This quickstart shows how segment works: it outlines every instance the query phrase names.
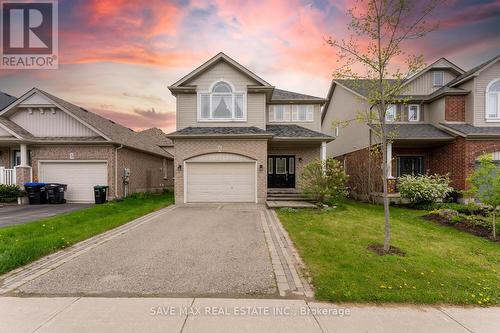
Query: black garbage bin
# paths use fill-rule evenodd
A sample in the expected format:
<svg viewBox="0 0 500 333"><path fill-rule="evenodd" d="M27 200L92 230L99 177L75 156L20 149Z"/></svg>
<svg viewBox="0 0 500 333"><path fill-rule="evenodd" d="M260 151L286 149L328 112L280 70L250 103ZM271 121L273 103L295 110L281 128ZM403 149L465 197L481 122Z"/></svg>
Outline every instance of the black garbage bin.
<svg viewBox="0 0 500 333"><path fill-rule="evenodd" d="M46 184L45 183L31 182L29 183L25 183L24 186L27 193L28 194L29 204L32 205L46 204L47 202Z"/></svg>
<svg viewBox="0 0 500 333"><path fill-rule="evenodd" d="M67 184L51 183L45 186L47 194L48 202L50 204L64 204L66 201L64 197L64 193L67 188Z"/></svg>
<svg viewBox="0 0 500 333"><path fill-rule="evenodd" d="M107 198L108 186L96 185L98 186L94 186L95 204L102 204L107 202Z"/></svg>

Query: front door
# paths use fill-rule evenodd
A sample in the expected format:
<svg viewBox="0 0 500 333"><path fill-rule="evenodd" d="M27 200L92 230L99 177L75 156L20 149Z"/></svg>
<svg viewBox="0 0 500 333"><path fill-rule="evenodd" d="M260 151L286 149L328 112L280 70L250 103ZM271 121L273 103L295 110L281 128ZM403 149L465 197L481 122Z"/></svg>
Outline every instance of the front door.
<svg viewBox="0 0 500 333"><path fill-rule="evenodd" d="M272 156L268 156L268 188L295 188L295 156L275 155Z"/></svg>

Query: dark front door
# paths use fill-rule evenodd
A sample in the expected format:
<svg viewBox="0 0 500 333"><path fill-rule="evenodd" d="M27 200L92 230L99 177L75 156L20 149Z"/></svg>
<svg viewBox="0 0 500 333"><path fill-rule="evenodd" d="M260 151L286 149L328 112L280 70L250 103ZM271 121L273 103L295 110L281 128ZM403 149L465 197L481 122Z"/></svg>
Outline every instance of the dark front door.
<svg viewBox="0 0 500 333"><path fill-rule="evenodd" d="M397 176L399 177L405 175L420 175L424 174L423 157L421 156L398 156L397 159Z"/></svg>
<svg viewBox="0 0 500 333"><path fill-rule="evenodd" d="M278 156L268 156L268 188L295 188L295 156L276 155Z"/></svg>

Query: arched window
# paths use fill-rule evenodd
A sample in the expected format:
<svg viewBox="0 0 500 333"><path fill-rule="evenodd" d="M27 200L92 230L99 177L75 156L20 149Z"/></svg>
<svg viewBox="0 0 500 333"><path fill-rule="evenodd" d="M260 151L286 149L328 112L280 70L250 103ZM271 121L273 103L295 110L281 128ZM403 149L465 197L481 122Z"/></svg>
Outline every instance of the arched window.
<svg viewBox="0 0 500 333"><path fill-rule="evenodd" d="M199 107L198 118L202 121L243 121L246 119L245 100L245 93L241 92L235 92L233 87L229 82L219 81L213 84L209 92L203 92L199 93Z"/></svg>
<svg viewBox="0 0 500 333"><path fill-rule="evenodd" d="M500 77L490 83L487 87L486 94L486 118L489 119L496 120L500 121Z"/></svg>

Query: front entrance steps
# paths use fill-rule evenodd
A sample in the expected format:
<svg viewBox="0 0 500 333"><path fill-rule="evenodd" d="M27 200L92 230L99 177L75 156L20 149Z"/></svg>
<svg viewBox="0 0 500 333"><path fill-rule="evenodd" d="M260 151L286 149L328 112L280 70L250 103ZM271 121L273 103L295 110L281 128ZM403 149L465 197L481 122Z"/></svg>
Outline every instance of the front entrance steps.
<svg viewBox="0 0 500 333"><path fill-rule="evenodd" d="M302 197L297 189L293 188L270 188L268 189L266 205L270 208L315 208L316 206L308 200Z"/></svg>

